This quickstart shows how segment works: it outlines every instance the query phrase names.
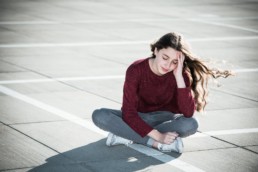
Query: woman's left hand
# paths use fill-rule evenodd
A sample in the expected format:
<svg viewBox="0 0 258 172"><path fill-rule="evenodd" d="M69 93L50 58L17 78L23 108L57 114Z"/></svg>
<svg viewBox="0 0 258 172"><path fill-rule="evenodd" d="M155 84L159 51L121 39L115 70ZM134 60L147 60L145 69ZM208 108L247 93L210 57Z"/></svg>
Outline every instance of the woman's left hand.
<svg viewBox="0 0 258 172"><path fill-rule="evenodd" d="M173 73L176 79L177 78L182 77L183 67L185 57L183 53L182 52L178 52L178 54L177 58L178 62L177 66L173 71Z"/></svg>

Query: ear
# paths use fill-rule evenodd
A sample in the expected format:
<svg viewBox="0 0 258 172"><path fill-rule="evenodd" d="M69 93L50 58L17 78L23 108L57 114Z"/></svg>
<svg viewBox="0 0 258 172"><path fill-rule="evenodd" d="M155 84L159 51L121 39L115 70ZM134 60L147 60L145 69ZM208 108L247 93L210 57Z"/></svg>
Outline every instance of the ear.
<svg viewBox="0 0 258 172"><path fill-rule="evenodd" d="M158 51L156 47L154 50L154 55L157 56Z"/></svg>

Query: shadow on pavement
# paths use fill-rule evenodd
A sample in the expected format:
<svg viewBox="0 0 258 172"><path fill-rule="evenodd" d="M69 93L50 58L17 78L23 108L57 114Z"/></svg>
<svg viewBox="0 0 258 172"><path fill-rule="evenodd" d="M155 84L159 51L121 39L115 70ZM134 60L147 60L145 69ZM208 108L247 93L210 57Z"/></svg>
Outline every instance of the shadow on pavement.
<svg viewBox="0 0 258 172"><path fill-rule="evenodd" d="M106 139L103 139L96 142L77 148L71 150L54 156L46 159L46 163L36 167L30 170L30 172L50 172L48 171L59 172L74 171L78 172L82 171L86 172L95 171L102 172L100 171L111 172L118 171L129 172L141 170L145 169L151 166L158 165L164 163L140 153L132 149L122 145L110 147L105 146ZM174 157L178 157L180 155L173 154Z"/></svg>

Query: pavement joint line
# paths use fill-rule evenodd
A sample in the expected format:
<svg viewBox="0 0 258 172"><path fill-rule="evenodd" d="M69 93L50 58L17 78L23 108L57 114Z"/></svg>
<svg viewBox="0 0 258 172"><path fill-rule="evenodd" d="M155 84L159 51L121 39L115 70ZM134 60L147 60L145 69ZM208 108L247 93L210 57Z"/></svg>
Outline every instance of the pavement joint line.
<svg viewBox="0 0 258 172"><path fill-rule="evenodd" d="M56 78L52 78L52 77L40 72L33 70L29 68L27 68L23 66L18 65L8 61L2 60L0 58L0 61L2 61L9 64L16 66L29 71L37 74L47 78L48 79L53 80L60 83L80 91L85 92L89 94L93 94L92 95L100 97L111 101L119 104L121 103L117 101L101 95L97 94L93 92L88 91L83 89L70 84L66 82L60 80L56 80Z"/></svg>
<svg viewBox="0 0 258 172"><path fill-rule="evenodd" d="M257 155L258 153L243 146L240 146L238 145L225 140L217 137L215 136L210 136L213 138L221 141L235 146L239 148L241 148L245 150L253 153Z"/></svg>
<svg viewBox="0 0 258 172"><path fill-rule="evenodd" d="M55 82L62 81L60 82L71 81L76 81L93 80L101 80L118 79L123 79L126 77L123 75L108 75L104 76L94 76L76 77L68 77L50 78L51 77L47 76L49 78L39 79L34 79L16 80L0 80L0 84L4 85L7 84L16 84L29 83L33 83L50 82ZM231 70L237 73L243 73L254 72L258 72L258 68L253 68L249 69L239 69Z"/></svg>
<svg viewBox="0 0 258 172"><path fill-rule="evenodd" d="M241 134L250 133L258 133L258 128L247 128L243 129L237 129L225 130L211 131L203 132L197 133L193 135L188 137L189 138L194 138L207 137L223 135Z"/></svg>
<svg viewBox="0 0 258 172"><path fill-rule="evenodd" d="M69 120L55 120L51 121L41 121L27 122L13 123L5 124L11 126L22 125L35 124L46 123L50 123L54 122L52 123L57 122L66 122Z"/></svg>
<svg viewBox="0 0 258 172"><path fill-rule="evenodd" d="M23 132L9 125L4 123L1 121L2 124L16 131L17 132L18 132L25 136L38 143L46 147L55 152L59 154L63 154L62 153L47 145L42 142L39 141L30 136ZM0 88L1 90L1 85Z"/></svg>
<svg viewBox="0 0 258 172"><path fill-rule="evenodd" d="M54 107L46 104L35 99L33 99L25 95L19 93L13 90L8 88L1 85L0 86L0 92L23 101L44 110L61 117L67 119L72 122L92 131L97 133L100 134L105 137L107 136L107 132L103 131L98 128L91 122L83 120L81 118ZM130 146L130 147L137 151L141 151L140 152L152 157L165 163L171 165L184 171L191 172L202 172L204 171L194 166L183 161L170 156L158 151L151 148L146 148L148 147L134 144Z"/></svg>
<svg viewBox="0 0 258 172"><path fill-rule="evenodd" d="M48 25L57 24L85 24L104 23L118 23L123 22L121 23L130 22L143 22L141 23L148 22L165 22L172 21L191 20L200 20L200 19L209 21L212 20L226 21L237 20L254 20L258 19L258 16L240 17L219 17L215 16L217 17L211 17L191 18L161 18L153 19L149 18L137 19L120 19L122 20L116 19L96 20L91 20L71 21L50 21L46 20L32 21L2 21L1 20L0 25L31 25L44 24Z"/></svg>
<svg viewBox="0 0 258 172"><path fill-rule="evenodd" d="M258 128L250 128L248 129L240 129L226 130L214 131L204 132L200 132L196 134L189 137L190 138L206 137L210 137L216 139L234 146L238 148L240 148L253 153L256 154L258 154L258 153L254 151L247 148L245 147L247 146L241 146L236 144L229 141L227 141L221 138L215 136L222 135L242 134L249 133L258 133Z"/></svg>
<svg viewBox="0 0 258 172"><path fill-rule="evenodd" d="M258 33L258 30L252 29L245 27L238 26L230 24L227 24L215 22L207 21L196 19L190 19L189 21L197 22L202 23L213 25L226 27L230 28L237 29L245 31L253 32L254 33Z"/></svg>
<svg viewBox="0 0 258 172"><path fill-rule="evenodd" d="M138 40L139 41L135 40L136 41L116 41L96 42L80 42L60 43L16 43L4 44L0 44L0 48L25 48L52 47L76 47L95 46L109 46L118 45L116 46L123 45L133 45L144 44L148 44L153 41L144 40L146 41ZM196 42L223 41L227 41L246 40L257 40L258 38L258 36L235 36L233 37L216 37L196 38L191 38L187 40L190 42Z"/></svg>
<svg viewBox="0 0 258 172"><path fill-rule="evenodd" d="M233 96L248 100L255 102L258 102L258 100L255 100L255 99L243 96L236 93L234 93L230 91L223 90L214 88L212 88L212 90L223 93Z"/></svg>
<svg viewBox="0 0 258 172"><path fill-rule="evenodd" d="M73 161L75 160L65 155L61 152L60 152L57 150L53 148L38 140L33 138L33 137L30 136L19 130L12 126L1 121L0 122L0 123L10 128L23 135L36 142L55 152L60 155L69 160L71 160L71 163L77 162L75 161ZM33 166L31 167L26 167L18 168L16 169L30 168L34 168L37 166ZM3 170L6 171L6 169ZM84 168L83 165L82 167ZM1 84L0 86L1 88ZM1 169L0 171L2 171Z"/></svg>

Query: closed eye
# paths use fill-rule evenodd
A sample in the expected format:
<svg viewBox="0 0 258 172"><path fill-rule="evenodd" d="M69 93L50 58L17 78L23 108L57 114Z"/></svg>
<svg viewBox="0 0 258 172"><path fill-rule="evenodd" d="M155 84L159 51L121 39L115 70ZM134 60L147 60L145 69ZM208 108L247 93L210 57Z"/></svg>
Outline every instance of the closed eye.
<svg viewBox="0 0 258 172"><path fill-rule="evenodd" d="M166 56L163 56L161 57L165 60L166 60L170 59Z"/></svg>
<svg viewBox="0 0 258 172"><path fill-rule="evenodd" d="M172 62L173 64L177 64L178 62L178 60L173 60Z"/></svg>

